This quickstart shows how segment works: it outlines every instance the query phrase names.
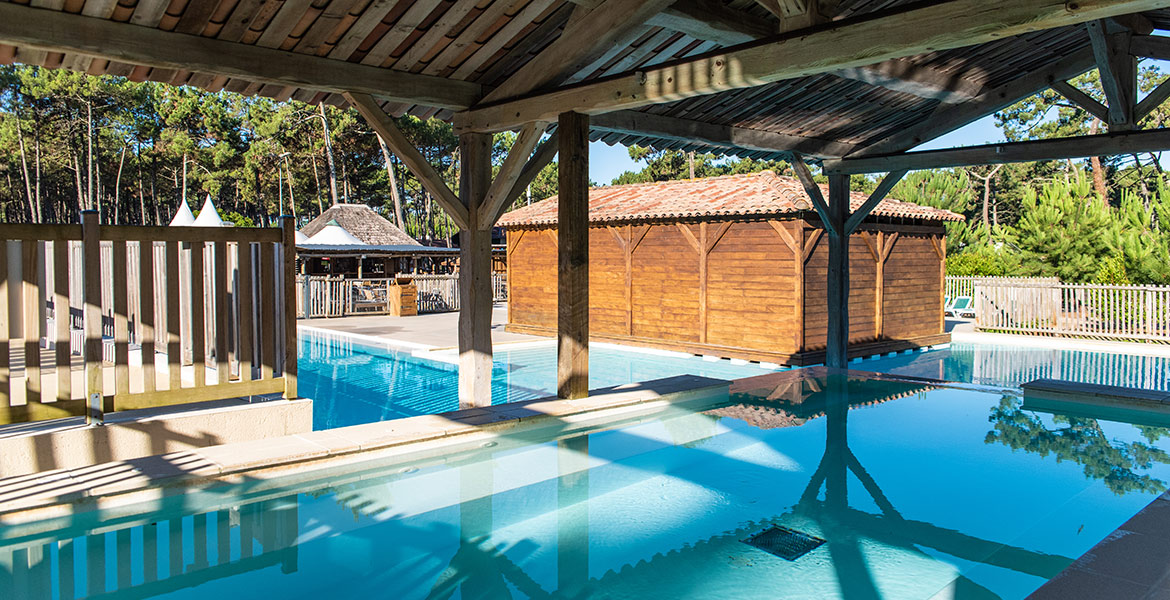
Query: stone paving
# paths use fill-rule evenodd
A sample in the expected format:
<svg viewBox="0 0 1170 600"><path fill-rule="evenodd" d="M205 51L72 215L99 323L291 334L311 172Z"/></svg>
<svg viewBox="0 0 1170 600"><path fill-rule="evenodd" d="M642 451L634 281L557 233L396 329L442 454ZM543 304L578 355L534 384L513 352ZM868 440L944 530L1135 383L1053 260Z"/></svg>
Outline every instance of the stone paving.
<svg viewBox="0 0 1170 600"><path fill-rule="evenodd" d="M377 315L344 317L324 319L303 319L298 321L299 327L326 329L349 334L374 337L404 345L427 349L454 348L458 346L458 312L449 312L403 317ZM547 340L551 338L512 333L503 330L507 320L507 304L495 304L492 314L492 344L501 344L532 341Z"/></svg>

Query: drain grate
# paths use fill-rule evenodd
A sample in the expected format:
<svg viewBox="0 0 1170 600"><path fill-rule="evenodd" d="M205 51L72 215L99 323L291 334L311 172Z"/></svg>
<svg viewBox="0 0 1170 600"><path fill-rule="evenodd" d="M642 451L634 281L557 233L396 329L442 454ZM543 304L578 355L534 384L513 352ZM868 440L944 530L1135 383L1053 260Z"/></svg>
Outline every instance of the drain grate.
<svg viewBox="0 0 1170 600"><path fill-rule="evenodd" d="M747 544L774 555L790 561L794 561L825 543L824 539L813 536L782 526L775 526L754 535L743 541Z"/></svg>

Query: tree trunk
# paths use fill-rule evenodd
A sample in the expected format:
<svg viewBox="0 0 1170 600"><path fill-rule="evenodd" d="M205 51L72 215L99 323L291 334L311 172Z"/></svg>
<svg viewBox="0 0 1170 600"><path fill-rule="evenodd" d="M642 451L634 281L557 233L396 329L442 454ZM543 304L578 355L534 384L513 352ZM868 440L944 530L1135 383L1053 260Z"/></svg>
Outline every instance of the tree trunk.
<svg viewBox="0 0 1170 600"><path fill-rule="evenodd" d="M71 152L73 159L78 202L78 209L79 213L87 209L82 179L80 169L81 169L80 158L77 152Z"/></svg>
<svg viewBox="0 0 1170 600"><path fill-rule="evenodd" d="M92 102L87 102L87 161L87 202L91 209L95 206L94 180L93 145L93 127Z"/></svg>
<svg viewBox="0 0 1170 600"><path fill-rule="evenodd" d="M1090 158L1091 169L1093 174L1093 181L1094 189L1099 195L1106 206L1108 202L1107 190L1105 184L1103 166L1100 157L1094 156ZM1100 121L1095 118L1091 120L1090 129L1090 135L1096 135L1099 130Z"/></svg>
<svg viewBox="0 0 1170 600"><path fill-rule="evenodd" d="M41 146L40 123L39 118L34 121L35 132L34 130L34 177L35 181L34 190L34 204L37 208L38 214L40 214L42 209L41 194L42 185L41 170Z"/></svg>
<svg viewBox="0 0 1170 600"><path fill-rule="evenodd" d="M182 177L180 199L183 204L187 204L187 154L185 151L182 158Z"/></svg>
<svg viewBox="0 0 1170 600"><path fill-rule="evenodd" d="M34 201L30 176L26 154L23 132L23 129L20 124L19 118L14 115L18 134L19 148L23 178L25 186L27 205L27 212L26 217L29 222L38 222Z"/></svg>
<svg viewBox="0 0 1170 600"><path fill-rule="evenodd" d="M394 168L388 146L380 135L375 134L378 140L384 160L385 165L389 181L391 196L393 201L395 221L397 225L400 229L404 229L401 200Z"/></svg>
<svg viewBox="0 0 1170 600"><path fill-rule="evenodd" d="M285 165L287 178L286 179L289 195L289 204L292 216L296 218L297 214L295 204L291 169L288 168L288 159L286 156L285 161Z"/></svg>
<svg viewBox="0 0 1170 600"><path fill-rule="evenodd" d="M1149 213L1151 201L1150 192L1146 184L1146 176L1144 172L1144 167L1136 153L1131 155L1135 162L1138 173L1138 181L1140 190L1143 200L1143 204L1147 213Z"/></svg>
<svg viewBox="0 0 1170 600"><path fill-rule="evenodd" d="M113 224L119 224L120 200L120 183L123 171L126 152L126 146L123 147L115 179L113 198L114 210L114 215Z"/></svg>
<svg viewBox="0 0 1170 600"><path fill-rule="evenodd" d="M337 204L339 201L338 197L337 180L334 159L328 122L324 102L319 105L319 110L322 122L326 157L329 174L330 187L332 204Z"/></svg>
<svg viewBox="0 0 1170 600"><path fill-rule="evenodd" d="M323 213L324 210L321 199L321 188L318 168L315 155L311 155L314 176L316 199L319 210L319 215Z"/></svg>

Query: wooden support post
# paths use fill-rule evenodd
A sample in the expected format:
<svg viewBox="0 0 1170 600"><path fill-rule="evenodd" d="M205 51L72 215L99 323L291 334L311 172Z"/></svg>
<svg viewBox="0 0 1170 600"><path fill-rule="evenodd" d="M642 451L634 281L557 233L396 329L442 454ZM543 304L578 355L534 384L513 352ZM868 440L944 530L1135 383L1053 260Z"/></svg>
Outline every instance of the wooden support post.
<svg viewBox="0 0 1170 600"><path fill-rule="evenodd" d="M86 418L87 424L102 424L104 420L103 398L104 394L101 322L101 294L100 263L101 259L99 218L96 211L83 211L82 216L82 237L84 264L84 291L83 295L85 342L85 396L87 404Z"/></svg>
<svg viewBox="0 0 1170 600"><path fill-rule="evenodd" d="M460 294L459 335L459 406L463 408L491 405L492 344L491 339L492 299L491 274L491 233L489 228L468 227L460 230L459 290ZM477 223L479 214L485 206L487 193L491 183L491 134L465 134L460 136L461 163L459 198L469 217L469 222Z"/></svg>
<svg viewBox="0 0 1170 600"><path fill-rule="evenodd" d="M844 368L847 363L848 330L849 262L848 236L845 232L845 222L849 215L849 176L834 175L829 177L829 187L828 216L832 225L827 224L829 247L827 293L827 330L826 367Z"/></svg>
<svg viewBox="0 0 1170 600"><path fill-rule="evenodd" d="M558 396L565 399L582 398L588 395L589 287L588 266L589 232L588 211L589 199L588 154L589 132L589 119L587 115L570 112L559 115L559 158L558 248Z"/></svg>
<svg viewBox="0 0 1170 600"><path fill-rule="evenodd" d="M295 218L286 215L281 217L282 239L281 255L282 281L282 302L283 324L282 328L284 355L283 369L284 387L284 399L292 400L298 398L297 383L297 347L296 316L295 265ZM220 382L227 382L228 376L221 376ZM226 358L222 363L227 371Z"/></svg>

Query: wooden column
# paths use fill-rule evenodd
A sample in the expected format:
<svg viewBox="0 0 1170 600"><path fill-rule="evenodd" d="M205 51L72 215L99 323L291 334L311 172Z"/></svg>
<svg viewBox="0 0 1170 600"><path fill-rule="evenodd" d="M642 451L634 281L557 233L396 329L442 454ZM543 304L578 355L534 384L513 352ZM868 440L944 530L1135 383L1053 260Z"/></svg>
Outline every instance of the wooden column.
<svg viewBox="0 0 1170 600"><path fill-rule="evenodd" d="M844 368L847 363L847 348L849 333L848 307L849 285L849 256L848 237L844 225L849 215L849 177L845 175L830 175L829 181L828 216L832 223L825 223L829 236L829 245L827 293L827 331L826 366Z"/></svg>
<svg viewBox="0 0 1170 600"><path fill-rule="evenodd" d="M558 397L569 399L586 397L588 393L589 289L588 266L589 231L588 214L588 149L589 119L587 115L569 112L559 116L558 285Z"/></svg>
<svg viewBox="0 0 1170 600"><path fill-rule="evenodd" d="M459 318L459 403L461 408L491 405L492 344L491 339L492 299L491 274L491 225L486 230L473 226L460 230L459 290L461 302ZM491 182L491 148L492 136L488 134L462 134L460 138L461 169L460 174L459 199L470 215L476 216L484 201Z"/></svg>

